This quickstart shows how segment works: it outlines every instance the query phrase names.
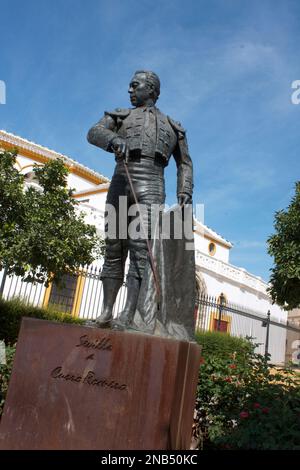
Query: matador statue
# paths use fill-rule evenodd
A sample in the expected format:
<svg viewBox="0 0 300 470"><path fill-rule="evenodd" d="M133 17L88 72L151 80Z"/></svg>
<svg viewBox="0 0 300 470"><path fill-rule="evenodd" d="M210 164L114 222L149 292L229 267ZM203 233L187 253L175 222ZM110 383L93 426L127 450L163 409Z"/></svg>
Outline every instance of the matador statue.
<svg viewBox="0 0 300 470"><path fill-rule="evenodd" d="M115 155L116 165L107 196L106 202L115 208L117 221L119 218L119 196L127 196L128 206L137 203L149 208L148 219L152 204L164 205L165 199L164 170L173 154L177 167L177 197L179 206L190 205L192 201L193 183L193 175L192 162L189 154L185 131L181 124L164 114L155 106L160 94L160 79L153 71L138 70L133 76L128 90L132 107L124 109L118 108L113 111L105 112L101 120L89 130L87 138L90 143ZM144 273L149 263L149 244L147 240L151 239L151 232L149 223L147 236L136 239L106 236L106 246L104 263L101 275L103 286L103 305L101 313L96 319L96 325L100 327L112 327L118 329L127 329L131 327L136 311ZM124 280L125 262L129 252L129 267L126 280L127 286L127 296L125 306L117 319L113 320L113 307L119 290ZM131 218L126 214L121 215L126 218L129 225Z"/></svg>

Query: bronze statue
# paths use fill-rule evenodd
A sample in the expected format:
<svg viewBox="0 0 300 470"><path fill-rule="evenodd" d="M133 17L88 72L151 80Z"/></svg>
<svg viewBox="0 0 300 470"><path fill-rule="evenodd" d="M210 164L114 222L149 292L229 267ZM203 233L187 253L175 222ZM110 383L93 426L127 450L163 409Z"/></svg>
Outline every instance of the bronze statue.
<svg viewBox="0 0 300 470"><path fill-rule="evenodd" d="M123 109L118 108L113 111L105 113L98 123L89 130L87 138L90 143L115 154L116 165L108 193L106 202L113 205L118 213L119 207L119 196L126 196L128 200L128 205L136 203L142 204L149 208L153 204L163 204L165 200L164 169L173 154L177 167L177 196L180 207L191 203L193 187L192 162L189 155L185 132L180 124L164 114L155 106L160 93L160 80L154 72L139 70L134 75L129 85L128 91L133 108ZM104 302L102 311L96 320L97 326L124 329L130 328L135 314L145 267L149 262L149 241L145 239L122 239L118 237L114 239L107 237L106 242L106 249L104 265L101 276L103 283ZM129 270L127 276L127 297L125 307L117 320L112 320L112 313L115 300L124 278L124 267L128 252L130 259ZM131 222L129 216L127 223ZM149 233L146 238L151 238Z"/></svg>

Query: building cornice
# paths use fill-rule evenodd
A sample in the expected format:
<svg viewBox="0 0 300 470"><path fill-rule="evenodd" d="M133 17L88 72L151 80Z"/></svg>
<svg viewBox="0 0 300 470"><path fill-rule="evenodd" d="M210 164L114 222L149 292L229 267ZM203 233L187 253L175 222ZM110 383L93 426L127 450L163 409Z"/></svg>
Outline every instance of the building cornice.
<svg viewBox="0 0 300 470"><path fill-rule="evenodd" d="M195 257L196 263L201 269L209 271L216 275L224 278L234 282L241 286L260 294L260 295L269 300L270 300L270 296L267 294L267 290L268 284L260 278L249 273L245 270L220 260L207 255L198 250L195 250Z"/></svg>
<svg viewBox="0 0 300 470"><path fill-rule="evenodd" d="M211 241L217 242L220 245L228 249L231 249L233 245L227 240L207 226L201 222L194 218L194 232L199 235Z"/></svg>
<svg viewBox="0 0 300 470"><path fill-rule="evenodd" d="M109 179L98 173L88 168L67 156L20 137L0 129L0 148L7 150L17 149L21 156L27 157L39 163L45 163L50 160L58 158L62 158L70 172L92 183L97 185L105 183L109 183Z"/></svg>

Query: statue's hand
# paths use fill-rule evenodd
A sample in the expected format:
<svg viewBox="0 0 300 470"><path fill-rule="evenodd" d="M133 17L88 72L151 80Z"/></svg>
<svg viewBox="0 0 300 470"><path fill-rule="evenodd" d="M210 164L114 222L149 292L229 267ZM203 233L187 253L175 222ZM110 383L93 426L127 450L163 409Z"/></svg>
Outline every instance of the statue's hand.
<svg viewBox="0 0 300 470"><path fill-rule="evenodd" d="M192 202L192 196L188 194L184 193L180 193L179 195L178 193L178 204L181 206L183 206L187 204L191 204Z"/></svg>
<svg viewBox="0 0 300 470"><path fill-rule="evenodd" d="M126 158L127 148L126 140L124 138L120 137L116 137L112 140L111 145L117 159L124 159Z"/></svg>

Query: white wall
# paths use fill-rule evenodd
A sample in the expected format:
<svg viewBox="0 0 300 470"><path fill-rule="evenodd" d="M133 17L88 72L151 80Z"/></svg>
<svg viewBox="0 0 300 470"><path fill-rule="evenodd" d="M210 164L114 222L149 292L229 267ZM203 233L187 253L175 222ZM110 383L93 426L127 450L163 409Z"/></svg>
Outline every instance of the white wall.
<svg viewBox="0 0 300 470"><path fill-rule="evenodd" d="M98 185L92 183L77 175L73 173L69 173L68 178L68 186L73 189L77 191L88 190L92 188L94 188Z"/></svg>
<svg viewBox="0 0 300 470"><path fill-rule="evenodd" d="M35 163L39 163L28 157L24 157L20 154L18 154L17 159L17 163L18 161L19 165L17 165L17 169L20 170L20 166L22 168L21 173L26 173L30 171L32 171L32 169ZM24 169L23 171L23 167ZM28 166L29 165L31 166Z"/></svg>
<svg viewBox="0 0 300 470"><path fill-rule="evenodd" d="M77 191L87 190L98 187L97 185L75 174L70 172L68 176L68 187L73 188ZM21 173L25 174L31 171L35 164L42 165L42 164L28 157L24 157L20 151L17 157L17 161L19 165L17 165L18 170L20 170L20 166L22 168Z"/></svg>
<svg viewBox="0 0 300 470"><path fill-rule="evenodd" d="M204 237L204 235L200 235L198 232L194 232L195 245L195 249L196 249L214 258L227 262L229 261L229 248L226 247L222 245L215 240ZM214 243L216 247L216 250L214 256L210 255L209 250L209 245L210 243Z"/></svg>
<svg viewBox="0 0 300 470"><path fill-rule="evenodd" d="M86 204L94 208L103 212L104 214L105 208L105 204L107 195L107 191L103 192L98 192L94 194L79 196L81 197L76 197L77 202L83 202L83 204Z"/></svg>
<svg viewBox="0 0 300 470"><path fill-rule="evenodd" d="M96 209L95 207L91 206L87 203L82 203L78 206L78 210L83 213L84 213L85 219L86 224L94 225L96 228L99 235L100 233L103 237L104 235L104 211L102 210Z"/></svg>

